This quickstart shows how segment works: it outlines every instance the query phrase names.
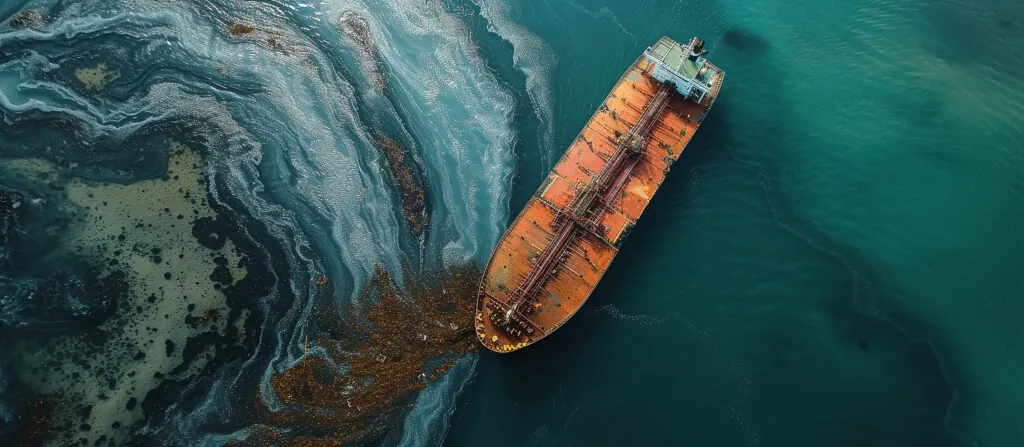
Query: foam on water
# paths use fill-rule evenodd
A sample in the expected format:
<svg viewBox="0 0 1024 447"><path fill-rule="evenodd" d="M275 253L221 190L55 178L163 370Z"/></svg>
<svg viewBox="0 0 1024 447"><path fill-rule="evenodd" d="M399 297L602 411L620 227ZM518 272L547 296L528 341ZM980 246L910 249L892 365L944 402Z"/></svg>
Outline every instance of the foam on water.
<svg viewBox="0 0 1024 447"><path fill-rule="evenodd" d="M497 0L472 0L480 9L480 15L487 21L488 30L498 35L514 47L513 60L514 66L526 75L526 88L540 125L538 140L541 144L540 151L543 158L542 163L545 173L553 164L556 156L560 153L559 149L554 147L554 107L551 89L551 74L559 59L545 41L525 27L513 20L512 15L514 6L510 3Z"/></svg>
<svg viewBox="0 0 1024 447"><path fill-rule="evenodd" d="M450 420L456 408L456 402L461 396L464 390L470 383L479 358L478 354L471 354L458 360L453 368L438 381L428 384L427 388L422 391L415 402L414 409L407 417L404 423L402 437L397 446L408 447L427 445L440 445L444 440L450 427Z"/></svg>
<svg viewBox="0 0 1024 447"><path fill-rule="evenodd" d="M329 15L340 16L349 10L366 19L381 58L390 73L388 94L415 139L418 154L425 162L433 205L431 234L438 235L427 239L427 264L432 265L455 265L484 259L502 231L507 214L508 184L513 174L511 148L515 138L511 130L512 98L487 69L465 23L436 3L409 0L371 6L357 2L338 2L325 5Z"/></svg>
<svg viewBox="0 0 1024 447"><path fill-rule="evenodd" d="M621 24L617 16L607 7L602 7L596 11L592 11L577 3L571 0L566 2L568 4L595 19L605 20L613 24L624 34L632 39L635 43L639 44L637 37Z"/></svg>

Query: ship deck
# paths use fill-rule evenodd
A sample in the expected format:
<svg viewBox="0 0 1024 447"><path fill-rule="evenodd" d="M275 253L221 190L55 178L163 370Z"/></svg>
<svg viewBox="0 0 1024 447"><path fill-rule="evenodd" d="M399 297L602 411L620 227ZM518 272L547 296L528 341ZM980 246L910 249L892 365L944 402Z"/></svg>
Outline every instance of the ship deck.
<svg viewBox="0 0 1024 447"><path fill-rule="evenodd" d="M491 309L507 309L515 291L521 287L547 247L553 243L570 205L580 188L599 172L615 151L621 136L629 132L663 84L649 76L652 67L642 55L623 75L500 240L484 271L475 322L478 336L486 347L497 352L513 351L535 342L563 325L586 301L616 256L619 246L643 212L686 146L717 95L721 84L720 79L705 106L695 103L672 91L666 107L656 117L643 152L614 197L599 198L594 207L594 226L584 231L574 232L558 262L545 276L529 298L529 312L522 315L533 332L505 330L496 326L489 314Z"/></svg>

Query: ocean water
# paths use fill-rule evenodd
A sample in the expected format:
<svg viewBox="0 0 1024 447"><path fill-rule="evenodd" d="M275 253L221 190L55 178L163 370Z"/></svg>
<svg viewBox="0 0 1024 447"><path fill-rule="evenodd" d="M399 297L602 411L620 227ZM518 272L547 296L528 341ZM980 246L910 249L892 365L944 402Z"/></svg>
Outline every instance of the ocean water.
<svg viewBox="0 0 1024 447"><path fill-rule="evenodd" d="M1024 279L1024 235L1024 5L1010 0L696 1L464 1L14 0L0 3L0 441L9 444L221 445L231 442L286 445L337 436L272 418L290 410L271 380L311 358L331 358L333 350L318 322L326 307L373 306L362 292L379 265L398 283L484 260L502 232L628 65L660 36L707 39L713 61L728 72L722 95L584 310L553 336L514 355L468 354L408 399L396 418L383 418L363 443L395 445L511 445L1024 446ZM402 183L381 149L383 139L404 147L411 178L425 190L423 231L413 231L403 211Z"/></svg>

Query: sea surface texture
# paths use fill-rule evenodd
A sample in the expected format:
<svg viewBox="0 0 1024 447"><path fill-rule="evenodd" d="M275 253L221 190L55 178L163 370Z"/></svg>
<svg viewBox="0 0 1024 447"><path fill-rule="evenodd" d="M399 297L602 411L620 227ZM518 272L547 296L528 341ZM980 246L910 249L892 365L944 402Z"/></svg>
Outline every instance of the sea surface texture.
<svg viewBox="0 0 1024 447"><path fill-rule="evenodd" d="M310 0L5 0L0 12L0 445L373 445L1024 446L1024 56L1024 4L1016 0L631 0ZM476 349L471 326L475 277L499 237L629 64L662 35L705 38L711 61L728 72L720 98L584 309L554 335L518 353L500 356Z"/></svg>

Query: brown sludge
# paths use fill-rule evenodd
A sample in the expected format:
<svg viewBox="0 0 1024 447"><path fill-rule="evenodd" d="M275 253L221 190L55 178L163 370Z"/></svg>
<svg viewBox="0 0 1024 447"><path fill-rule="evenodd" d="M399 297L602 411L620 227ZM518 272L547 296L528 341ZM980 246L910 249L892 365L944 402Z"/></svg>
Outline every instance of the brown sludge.
<svg viewBox="0 0 1024 447"><path fill-rule="evenodd" d="M235 36L249 34L255 31L255 28L251 26L239 23L234 23L228 27L227 31L230 35Z"/></svg>
<svg viewBox="0 0 1024 447"><path fill-rule="evenodd" d="M343 312L333 309L318 309L316 322L309 329L319 337L309 341L324 347L330 354L330 359L310 357L294 368L270 379L273 389L288 410L278 413L266 412L263 423L271 427L285 427L305 437L290 437L270 428L253 434L249 442L272 442L279 445L309 446L347 444L369 439L381 433L399 415L411 407L415 393L452 367L456 358L477 349L472 320L479 270L471 267L453 270L438 284L415 281L406 285L407 296L396 290L389 275L378 267L362 293L362 302L372 302L375 297L378 303L367 309L350 306ZM442 361L441 366L428 368L430 361ZM337 365L347 365L347 372L343 375Z"/></svg>
<svg viewBox="0 0 1024 447"><path fill-rule="evenodd" d="M53 438L51 415L57 405L55 398L48 397L38 397L33 400L26 416L26 422L18 434L12 441L12 445L16 447L24 447L41 445L46 441Z"/></svg>
<svg viewBox="0 0 1024 447"><path fill-rule="evenodd" d="M42 14L39 10L24 10L15 15L9 22L10 26L17 28L35 28L41 26L43 21Z"/></svg>
<svg viewBox="0 0 1024 447"><path fill-rule="evenodd" d="M407 159L407 151L395 141L388 139L378 140L378 146L385 156L387 167L394 179L400 191L401 197L401 206L404 217L411 233L418 235L426 228L428 220L424 212L425 200L425 190L408 162L412 161Z"/></svg>
<svg viewBox="0 0 1024 447"><path fill-rule="evenodd" d="M382 73L382 63L375 48L369 23L354 11L347 11L342 14L340 26L343 31L355 44L361 54L360 63L368 79L378 93L383 94L386 86L385 78Z"/></svg>

